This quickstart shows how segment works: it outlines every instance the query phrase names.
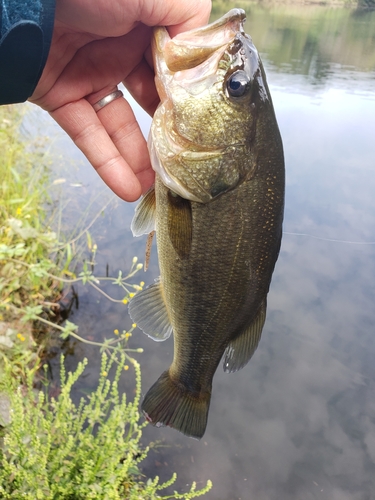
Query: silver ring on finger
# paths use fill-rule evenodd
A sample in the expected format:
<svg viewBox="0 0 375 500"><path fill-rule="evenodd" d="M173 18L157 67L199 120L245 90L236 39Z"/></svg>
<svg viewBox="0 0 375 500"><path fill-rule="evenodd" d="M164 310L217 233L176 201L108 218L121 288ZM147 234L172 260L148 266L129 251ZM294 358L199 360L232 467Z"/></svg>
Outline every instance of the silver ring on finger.
<svg viewBox="0 0 375 500"><path fill-rule="evenodd" d="M113 92L104 97L95 103L93 105L94 110L97 112L103 108L110 103L118 99L119 98L123 97L123 93L121 90L117 90Z"/></svg>

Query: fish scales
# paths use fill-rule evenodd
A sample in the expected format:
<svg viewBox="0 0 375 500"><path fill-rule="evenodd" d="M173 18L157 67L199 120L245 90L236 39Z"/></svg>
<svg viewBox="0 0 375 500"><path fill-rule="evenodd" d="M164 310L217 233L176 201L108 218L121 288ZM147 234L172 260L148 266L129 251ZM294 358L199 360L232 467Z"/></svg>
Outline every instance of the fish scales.
<svg viewBox="0 0 375 500"><path fill-rule="evenodd" d="M183 34L170 41L166 31L156 30L153 47L157 87L162 100L152 123L149 146L152 163L156 173L155 187L145 196L137 208L132 228L135 235L151 231L155 226L161 279L136 295L130 302L129 311L132 318L144 332L156 340L163 340L174 332L174 357L171 365L148 391L141 406L152 425L169 425L189 436L200 438L205 433L214 373L224 356L224 370L229 372L239 370L249 361L259 342L266 314L266 300L281 241L284 198L284 164L282 143L262 65L250 38L243 32L244 12L240 9L234 9L219 20L204 28ZM172 71L168 65L167 57L178 71Z"/></svg>

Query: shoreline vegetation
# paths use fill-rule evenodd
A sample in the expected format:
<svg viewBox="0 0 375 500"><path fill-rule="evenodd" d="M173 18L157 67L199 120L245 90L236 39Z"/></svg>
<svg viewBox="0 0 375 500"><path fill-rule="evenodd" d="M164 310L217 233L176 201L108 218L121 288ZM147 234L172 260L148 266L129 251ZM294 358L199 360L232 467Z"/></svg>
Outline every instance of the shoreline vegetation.
<svg viewBox="0 0 375 500"><path fill-rule="evenodd" d="M159 477L146 479L138 466L154 445L141 445L142 430L147 424L138 409L141 392L141 365L133 356L143 349L130 349L127 344L135 325L128 331L114 331L111 337L100 343L81 338L77 332L78 327L67 319L58 321L59 299L64 288L78 283L93 287L109 299L123 304L144 285L134 282L134 277L143 266L134 258L128 273L121 273L115 278L94 277L92 270L97 249L88 231L82 233L90 254L89 259L77 264L70 242L62 242L63 236L52 231L48 223L49 158L46 152L46 145L38 139L28 139L20 132L25 106L0 106L0 498L52 499L56 498L77 500L90 499L191 499L204 495L212 486L210 481L198 491L194 482L187 492L162 495L161 491L171 486L177 478L174 472L165 484L159 484ZM80 363L74 373L66 373L61 355L61 385L58 396L50 396L45 358L51 335L63 340L72 337L95 346L102 351L102 363L97 388L76 405L71 399L70 390L85 370L87 359ZM134 375L135 391L131 401L118 390L120 377ZM111 298L100 289L100 282L109 281L120 290L121 299Z"/></svg>

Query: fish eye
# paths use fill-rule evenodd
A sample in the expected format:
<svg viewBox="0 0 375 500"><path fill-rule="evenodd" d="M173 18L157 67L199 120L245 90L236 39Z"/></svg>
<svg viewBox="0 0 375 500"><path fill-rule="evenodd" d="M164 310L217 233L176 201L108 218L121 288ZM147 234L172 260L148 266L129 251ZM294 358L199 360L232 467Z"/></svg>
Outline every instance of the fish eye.
<svg viewBox="0 0 375 500"><path fill-rule="evenodd" d="M239 97L243 96L248 89L249 85L249 77L244 71L240 70L232 74L228 79L226 83L227 91L230 97Z"/></svg>

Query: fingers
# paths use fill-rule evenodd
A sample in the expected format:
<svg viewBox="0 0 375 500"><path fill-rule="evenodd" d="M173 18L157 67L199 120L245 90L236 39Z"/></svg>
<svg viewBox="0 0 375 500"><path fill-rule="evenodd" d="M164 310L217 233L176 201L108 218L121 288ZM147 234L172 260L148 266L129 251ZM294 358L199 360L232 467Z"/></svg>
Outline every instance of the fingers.
<svg viewBox="0 0 375 500"><path fill-rule="evenodd" d="M124 85L134 98L151 117L154 113L159 102L159 98L154 81L154 72L144 58L141 63L122 81Z"/></svg>
<svg viewBox="0 0 375 500"><path fill-rule="evenodd" d="M150 165L146 143L128 103L122 98L112 102L95 113L92 105L103 97L111 93L119 82L133 72L130 80L140 101L143 93L147 107L152 110L152 103L157 97L154 85L152 72L143 58L143 54L149 42L151 30L144 25L137 27L131 34L121 37L94 41L81 48L62 72L51 89L35 101L50 113L83 152L102 178L117 195L128 201L133 201L149 188L153 181L154 175ZM137 83L137 74L146 80Z"/></svg>
<svg viewBox="0 0 375 500"><path fill-rule="evenodd" d="M48 87L44 81L47 73L56 69L48 67L49 61L47 60L46 68L38 85L38 91L30 99L48 111L52 111L56 108L68 103L79 100L83 97L118 84L124 79L137 67L142 63L144 54L150 43L152 29L144 25L139 25L130 33L121 37L114 37L98 40L94 40L79 48L66 66L60 69L53 84ZM151 79L151 85L153 85L153 79Z"/></svg>
<svg viewBox="0 0 375 500"><path fill-rule="evenodd" d="M108 135L125 161L131 168L141 185L142 192L147 191L154 181L155 174L151 166L147 144L131 107L123 97L107 105L98 111L97 116L105 129ZM86 99L92 104L97 101L97 96L91 95ZM99 93L99 99L103 97Z"/></svg>
<svg viewBox="0 0 375 500"><path fill-rule="evenodd" d="M85 98L63 106L51 112L52 116L69 135L85 155L107 185L121 198L127 201L135 201L145 191L150 187L153 181L153 173L149 160L146 143L136 121L133 113L128 103L122 97L107 105L96 113L91 105ZM104 95L98 96L98 98L94 95L90 97L96 102ZM110 94L110 90L103 95Z"/></svg>
<svg viewBox="0 0 375 500"><path fill-rule="evenodd" d="M176 0L164 0L161 2L154 0L152 1L144 1L142 5L143 7L139 19L145 24L151 26L167 26L169 32L172 37L179 33L205 25L208 22L211 10L211 0L179 0L177 3Z"/></svg>

